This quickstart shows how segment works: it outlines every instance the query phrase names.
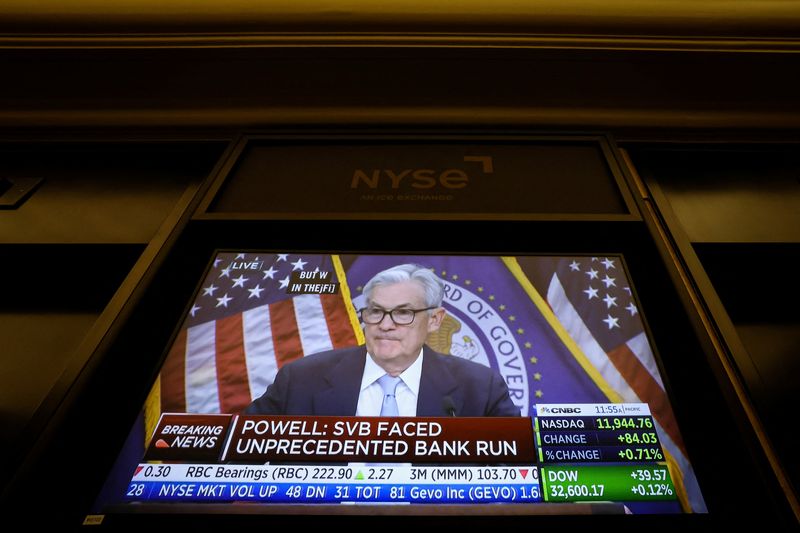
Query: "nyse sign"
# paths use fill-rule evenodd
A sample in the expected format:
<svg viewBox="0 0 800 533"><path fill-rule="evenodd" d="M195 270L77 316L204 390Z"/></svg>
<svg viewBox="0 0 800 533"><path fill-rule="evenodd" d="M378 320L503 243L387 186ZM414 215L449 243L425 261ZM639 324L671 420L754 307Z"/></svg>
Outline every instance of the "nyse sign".
<svg viewBox="0 0 800 533"><path fill-rule="evenodd" d="M326 214L360 218L359 214L368 214L372 218L400 213L421 213L438 216L479 213L482 220L495 216L565 213L628 213L617 182L599 142L584 139L577 141L500 143L467 143L443 142L393 143L389 142L280 144L258 143L241 152L207 209L213 213L244 213L272 217L288 214Z"/></svg>
<svg viewBox="0 0 800 533"><path fill-rule="evenodd" d="M375 189L388 188L397 190L407 186L418 189L430 189L439 186L444 189L462 189L469 185L470 177L466 170L458 168L447 168L442 170L427 168L407 168L402 170L384 169L372 169L368 171L360 168L354 171L350 187L354 189L362 188ZM492 156L464 156L464 162L472 161L480 162L482 172L488 174L493 173L493 165Z"/></svg>

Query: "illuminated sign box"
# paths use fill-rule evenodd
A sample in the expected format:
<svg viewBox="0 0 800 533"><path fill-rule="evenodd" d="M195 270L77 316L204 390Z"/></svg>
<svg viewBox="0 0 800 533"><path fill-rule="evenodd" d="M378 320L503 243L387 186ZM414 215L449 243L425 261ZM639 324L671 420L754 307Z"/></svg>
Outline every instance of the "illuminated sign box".
<svg viewBox="0 0 800 533"><path fill-rule="evenodd" d="M576 218L630 219L636 210L605 139L601 137L572 137L559 140L551 137L475 143L449 140L354 139L346 143L329 140L291 142L284 139L245 138L235 153L236 161L222 171L200 209L202 218L221 219L231 216L250 219L291 218L302 214L332 218L394 218L398 216L486 220Z"/></svg>

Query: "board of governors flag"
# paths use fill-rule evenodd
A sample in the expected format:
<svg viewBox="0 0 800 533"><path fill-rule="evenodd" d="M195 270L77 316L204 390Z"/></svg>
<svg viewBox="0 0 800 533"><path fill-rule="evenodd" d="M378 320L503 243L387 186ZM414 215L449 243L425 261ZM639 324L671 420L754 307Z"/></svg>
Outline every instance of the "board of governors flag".
<svg viewBox="0 0 800 533"><path fill-rule="evenodd" d="M574 403L647 402L650 406L677 485L685 488L684 500L693 511L706 510L671 409L621 257L547 256L502 257L490 256L378 255L334 255L250 252L246 253L220 253L215 257L165 361L146 408L146 435L163 412L236 413L265 391L280 367L295 359L323 351L364 343L356 311L365 305L361 289L374 274L398 264L415 263L430 269L444 281L446 317L440 330L429 336L427 343L438 352L475 361L495 369L506 380L512 399L524 416L533 416L536 403ZM293 294L291 288L303 272L324 276L323 283L336 285L336 293Z"/></svg>

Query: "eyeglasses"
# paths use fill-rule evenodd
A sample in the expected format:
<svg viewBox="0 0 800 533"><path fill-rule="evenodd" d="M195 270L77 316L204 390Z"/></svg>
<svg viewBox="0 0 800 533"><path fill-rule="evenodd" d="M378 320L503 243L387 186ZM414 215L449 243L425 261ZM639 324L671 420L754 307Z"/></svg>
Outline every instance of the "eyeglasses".
<svg viewBox="0 0 800 533"><path fill-rule="evenodd" d="M410 325L414 320L417 313L437 308L434 306L422 309L397 308L389 311L372 307L364 308L359 311L361 319L364 323L371 325L376 325L383 321L385 316L389 315L394 324L399 325Z"/></svg>

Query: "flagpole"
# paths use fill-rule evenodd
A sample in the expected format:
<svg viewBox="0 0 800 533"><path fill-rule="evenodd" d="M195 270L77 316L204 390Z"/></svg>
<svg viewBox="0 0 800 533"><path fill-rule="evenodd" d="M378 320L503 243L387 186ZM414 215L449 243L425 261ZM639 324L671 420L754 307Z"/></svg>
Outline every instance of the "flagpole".
<svg viewBox="0 0 800 533"><path fill-rule="evenodd" d="M515 257L502 257L501 259L529 297L561 341L588 375L612 403L621 403L625 402L620 394L612 388L598 370L594 367L580 348L565 329L552 310L525 275Z"/></svg>
<svg viewBox="0 0 800 533"><path fill-rule="evenodd" d="M348 315L352 327L359 345L365 344L365 340L356 311L352 303L352 299L351 294L344 269L339 255L331 255L331 259L338 279L340 284L340 290Z"/></svg>

